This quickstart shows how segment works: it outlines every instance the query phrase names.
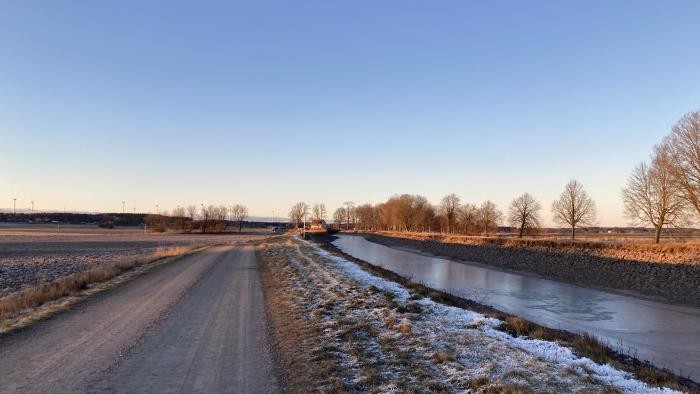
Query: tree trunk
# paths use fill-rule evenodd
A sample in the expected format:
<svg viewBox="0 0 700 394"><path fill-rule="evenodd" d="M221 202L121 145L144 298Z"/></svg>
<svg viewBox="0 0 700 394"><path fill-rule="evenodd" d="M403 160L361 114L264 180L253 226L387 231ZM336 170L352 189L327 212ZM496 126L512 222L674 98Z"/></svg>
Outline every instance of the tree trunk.
<svg viewBox="0 0 700 394"><path fill-rule="evenodd" d="M576 239L575 238L575 226L572 226L572 240Z"/></svg>
<svg viewBox="0 0 700 394"><path fill-rule="evenodd" d="M522 238L524 233L524 225L521 225L519 233L519 238Z"/></svg>
<svg viewBox="0 0 700 394"><path fill-rule="evenodd" d="M242 221L239 221L239 224L238 228L239 226L239 230L238 232L240 233L242 229Z"/></svg>
<svg viewBox="0 0 700 394"><path fill-rule="evenodd" d="M661 226L657 226L655 229L655 243L657 243L657 245L660 241L661 230L662 230Z"/></svg>

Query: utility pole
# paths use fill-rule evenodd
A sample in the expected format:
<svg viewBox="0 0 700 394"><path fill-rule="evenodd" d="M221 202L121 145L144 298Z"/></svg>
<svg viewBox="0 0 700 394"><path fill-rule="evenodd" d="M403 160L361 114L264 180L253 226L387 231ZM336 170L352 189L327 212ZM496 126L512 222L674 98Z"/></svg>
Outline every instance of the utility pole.
<svg viewBox="0 0 700 394"><path fill-rule="evenodd" d="M33 214L34 210L34 205L35 201L33 200L31 200L31 211Z"/></svg>
<svg viewBox="0 0 700 394"><path fill-rule="evenodd" d="M13 199L13 215L17 216L16 215L16 202L17 198L15 196Z"/></svg>
<svg viewBox="0 0 700 394"><path fill-rule="evenodd" d="M122 203L123 209L123 215L125 212L125 206L126 202L124 200L120 203Z"/></svg>

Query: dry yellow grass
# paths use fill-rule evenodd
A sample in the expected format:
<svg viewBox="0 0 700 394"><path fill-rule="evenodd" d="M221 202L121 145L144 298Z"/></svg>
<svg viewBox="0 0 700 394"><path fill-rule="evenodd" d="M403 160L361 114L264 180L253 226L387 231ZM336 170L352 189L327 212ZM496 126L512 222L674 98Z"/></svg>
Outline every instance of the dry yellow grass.
<svg viewBox="0 0 700 394"><path fill-rule="evenodd" d="M580 253L600 257L627 259L668 264L696 264L700 259L700 240L694 239L668 241L656 244L649 240L624 238L616 239L606 238L604 242L590 239L578 239L574 241L567 239L527 238L521 239L505 236L476 236L427 233L399 232L380 231L375 233L383 236L416 240L421 241L432 241L447 244L478 245L508 248L525 248L539 250L554 250L569 253Z"/></svg>
<svg viewBox="0 0 700 394"><path fill-rule="evenodd" d="M109 265L95 267L83 272L70 275L51 283L42 283L0 299L0 320L10 319L20 312L25 310L34 308L85 289L90 285L111 279L139 265L170 257L182 255L193 249L189 247L158 248L152 256L146 259L137 259L124 261Z"/></svg>

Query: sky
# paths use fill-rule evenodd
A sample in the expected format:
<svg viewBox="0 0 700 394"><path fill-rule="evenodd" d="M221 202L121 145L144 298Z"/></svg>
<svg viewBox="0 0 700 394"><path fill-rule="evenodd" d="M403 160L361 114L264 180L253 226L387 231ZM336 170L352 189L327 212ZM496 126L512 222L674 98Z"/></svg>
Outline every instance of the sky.
<svg viewBox="0 0 700 394"><path fill-rule="evenodd" d="M494 201L503 211L517 195L528 191L542 203L545 224L552 224L549 207L569 179L578 179L598 205L598 225L626 226L620 192L635 164L645 159L684 113L700 109L700 1L341 1L219 2L197 1L3 1L0 7L0 208L28 208L32 199L40 210L119 212L125 200L129 211L146 212L191 204L245 204L253 216L286 215L293 202L325 203L330 213L345 201L378 203L397 193L421 194L437 205L442 196L454 192L466 202Z"/></svg>

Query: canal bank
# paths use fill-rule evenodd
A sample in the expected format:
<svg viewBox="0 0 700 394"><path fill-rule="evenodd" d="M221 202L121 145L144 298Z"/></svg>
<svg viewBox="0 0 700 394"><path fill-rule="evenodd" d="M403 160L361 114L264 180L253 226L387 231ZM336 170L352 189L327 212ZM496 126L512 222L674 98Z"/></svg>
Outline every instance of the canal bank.
<svg viewBox="0 0 700 394"><path fill-rule="evenodd" d="M330 248L336 250L340 249L340 253L349 257L356 256L353 260L362 265L370 261L369 269L375 272L382 271L384 276L402 283L412 282L430 291L430 287L438 290L437 295L439 298L441 294L446 295L445 300L448 304L470 309L478 310L484 313L487 308L477 302L471 301L466 293L457 291L460 287L445 286L441 290L435 282L430 282L429 277L420 277L415 269L401 269L401 264L405 267L420 265L429 267L443 263L442 267L438 268L433 268L433 273L436 277L445 278L455 278L459 275L453 270L445 269L447 262L451 263L452 268L460 266L467 267L464 263L442 259L436 259L441 261L432 261L429 265L419 259L429 258L418 254L389 248L369 242L360 237L341 235ZM687 364L696 364L698 360L692 360L692 354L685 353L683 354L676 354L676 357L691 357L691 358L681 360L680 369L676 363L667 363L668 359L652 358L651 360L655 366L665 366L685 376L691 375L692 378L697 375L688 369ZM647 373L649 368L644 366L644 364L637 361L631 360L627 357L627 363L631 362L632 370ZM480 302L489 302L489 295L482 291L471 292L471 295L476 295ZM627 345L625 352L633 352L628 355L635 356L641 359L643 358L638 349L631 349L631 345ZM342 243L355 238L356 245L359 246L358 250L353 250ZM397 259L393 258L389 258L384 254L387 250L403 254ZM549 329L556 334L558 327L564 328L563 325L559 325L555 323L548 326L556 328L553 330ZM696 383L689 382L689 387L693 390L697 390L698 387ZM609 316L604 313L598 316L598 320L603 320ZM376 253L377 248L385 248L384 252ZM571 328L570 332L580 332L583 330L578 330ZM499 318L503 318L508 314L500 313ZM615 343L611 343L612 347L620 349ZM324 244L332 241L328 239L324 239ZM454 293L459 293L461 296L450 296ZM593 310L589 314L595 315L597 311ZM580 310L571 313L583 312ZM680 380L688 382L685 378ZM434 297L433 292L429 296ZM402 278L397 275L404 275ZM663 349L664 344L660 343ZM372 244L376 248L371 248ZM573 320L578 319L573 316ZM414 257L407 256L412 254ZM691 337L696 334L690 334Z"/></svg>
<svg viewBox="0 0 700 394"><path fill-rule="evenodd" d="M696 245L648 245L547 241L518 241L493 238L433 236L415 234L395 235L383 233L362 233L363 237L375 243L393 247L414 249L434 255L456 260L482 263L498 269L519 271L576 285L612 289L655 299L662 302L700 307L700 256Z"/></svg>

